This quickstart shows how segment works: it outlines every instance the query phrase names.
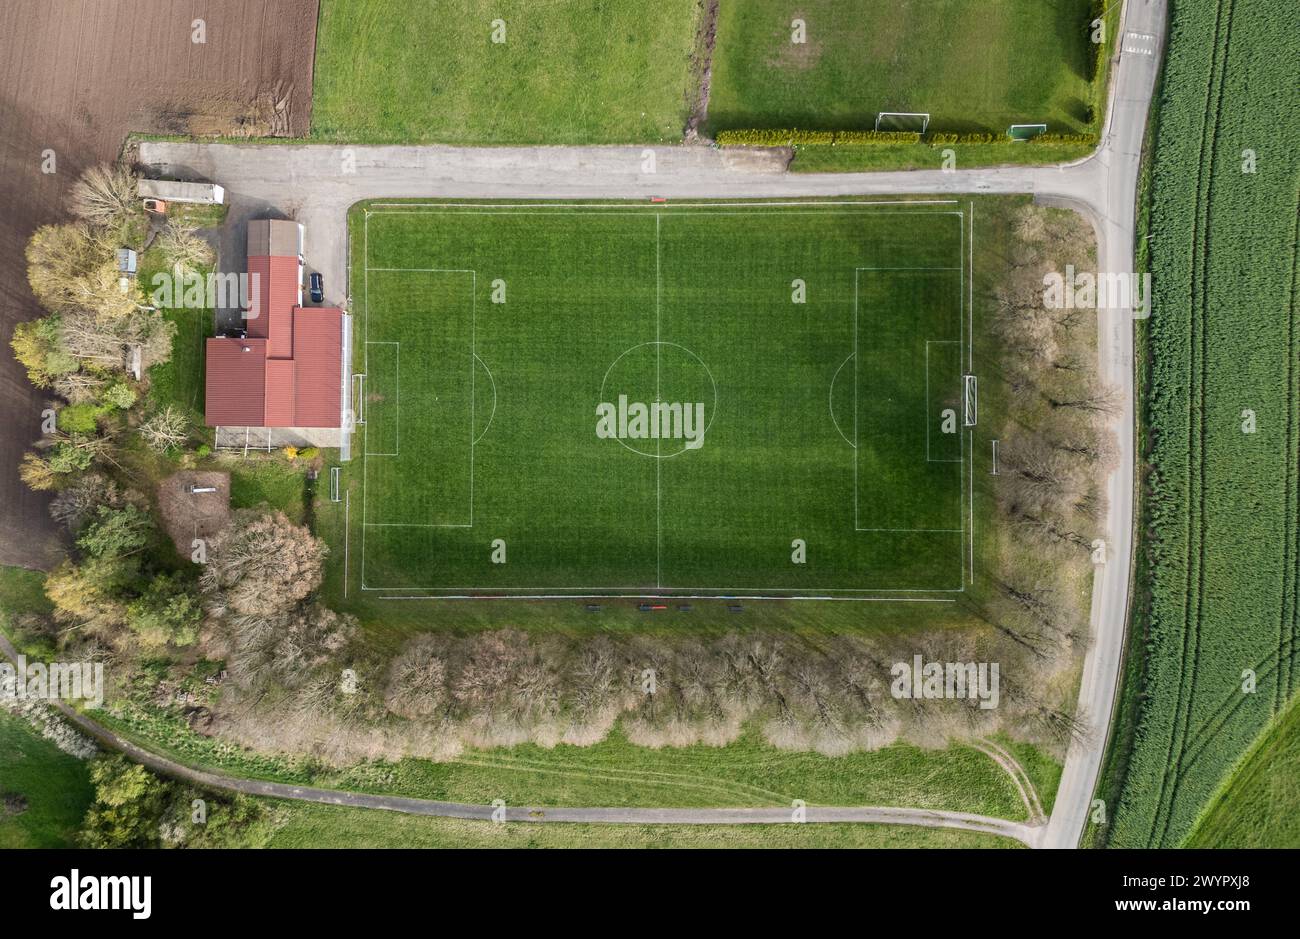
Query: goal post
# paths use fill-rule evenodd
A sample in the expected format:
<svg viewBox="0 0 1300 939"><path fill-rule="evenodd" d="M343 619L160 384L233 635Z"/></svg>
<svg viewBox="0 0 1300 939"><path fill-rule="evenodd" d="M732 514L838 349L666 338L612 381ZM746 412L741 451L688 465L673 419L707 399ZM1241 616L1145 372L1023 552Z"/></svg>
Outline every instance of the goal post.
<svg viewBox="0 0 1300 939"><path fill-rule="evenodd" d="M1027 141L1046 133L1047 129L1047 124L1012 124L1008 130L1008 136L1014 141Z"/></svg>
<svg viewBox="0 0 1300 939"><path fill-rule="evenodd" d="M929 112L879 112L875 124L875 131L880 132L900 131L907 132L918 132L923 134L927 131L930 118Z"/></svg>
<svg viewBox="0 0 1300 939"><path fill-rule="evenodd" d="M964 387L964 426L969 427L976 426L977 422L978 393L976 375L963 375Z"/></svg>

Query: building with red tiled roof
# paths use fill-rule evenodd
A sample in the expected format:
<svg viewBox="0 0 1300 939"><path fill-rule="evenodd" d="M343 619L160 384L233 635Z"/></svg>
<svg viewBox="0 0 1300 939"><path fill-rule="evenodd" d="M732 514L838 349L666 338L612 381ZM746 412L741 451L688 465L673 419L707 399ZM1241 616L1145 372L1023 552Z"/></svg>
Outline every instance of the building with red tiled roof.
<svg viewBox="0 0 1300 939"><path fill-rule="evenodd" d="M206 340L206 425L225 429L260 428L285 428L300 431L315 428L343 428L346 391L343 359L347 319L339 308L302 306L303 228L298 222L267 219L248 222L248 301L242 337L217 337Z"/></svg>

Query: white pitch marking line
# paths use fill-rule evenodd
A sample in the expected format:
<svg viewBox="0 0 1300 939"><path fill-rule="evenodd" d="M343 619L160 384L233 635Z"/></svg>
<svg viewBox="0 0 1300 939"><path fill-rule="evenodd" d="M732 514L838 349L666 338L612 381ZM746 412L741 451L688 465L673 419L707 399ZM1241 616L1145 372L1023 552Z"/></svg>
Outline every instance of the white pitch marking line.
<svg viewBox="0 0 1300 939"><path fill-rule="evenodd" d="M661 326L661 262L660 239L660 215L655 214L656 291L655 306L656 346L656 405L658 404L661 392L661 354L662 346L660 342ZM662 582L662 510L661 487L662 463L660 437L656 438L656 586Z"/></svg>
<svg viewBox="0 0 1300 939"><path fill-rule="evenodd" d="M805 201L743 202L681 202L669 204L668 208L673 211L696 208L722 207L789 207L830 209L842 206L915 205L958 205L960 200L814 200ZM370 202L370 208L396 208L533 209L545 206L545 199L532 202L501 204L494 203L434 202ZM611 203L560 203L549 207L555 210L552 214L559 214L565 210L579 208L589 209L646 211L650 208L644 203L615 202Z"/></svg>
<svg viewBox="0 0 1300 939"><path fill-rule="evenodd" d="M478 600L482 601L501 600L582 600L586 599L693 600L743 600L766 601L772 600L795 601L950 603L956 603L956 599L940 598L889 597L845 597L810 595L753 595L747 594L719 595L669 594L665 595L636 593L628 594L558 594L464 594L388 596L379 596L374 598L381 601L424 600ZM419 588L391 588L396 589L423 589Z"/></svg>
<svg viewBox="0 0 1300 939"><path fill-rule="evenodd" d="M918 206L959 204L957 200L883 200L872 202L850 202L846 201L822 203L808 202L778 203L765 202L755 203L691 203L675 205L673 209L741 206L814 208L827 210L847 205L863 206L896 205ZM364 584L364 528L369 527L472 527L461 525L406 525L399 523L368 523L364 521L366 510L364 492L367 487L363 460L363 534L362 589L375 591L388 590L430 590L463 589L490 591L504 589L543 590L548 588L515 587L511 588L495 587L472 588L430 587L369 587ZM829 599L859 601L956 602L951 600L919 600L911 598L871 597L829 597L792 595L783 591L802 588L774 588L776 593L771 599ZM461 207L461 203L373 203L365 212L365 255L368 263L368 225L372 208L383 206L401 207L440 206L450 208ZM367 263L364 269L367 276L370 270L402 272L426 271L430 272L467 273L476 278L476 272L468 269L408 268L370 268ZM963 592L965 588L904 588L900 589L880 588L873 592L898 593L948 593ZM734 593L719 593L699 597L699 599L769 599L767 597ZM852 212L840 214L869 214L948 215L963 216L963 212L888 212L882 213ZM865 531L918 532L953 533L962 530L938 529L859 529ZM558 598L577 598L581 595L567 593L550 595L529 594L521 595L517 599ZM867 270L960 270L960 268L926 267L908 268L861 268ZM643 209L637 205L616 205L594 204L584 207L606 209L622 208L632 210ZM380 599L459 599L448 595L435 595L428 597L380 597ZM536 203L488 205L489 208L535 208ZM656 261L658 282L659 254L658 235L661 213L656 212ZM513 213L547 215L565 214L562 210L574 206L558 206L557 211ZM812 588L829 592L856 592L862 588ZM365 279L367 315L362 331L368 336L368 275ZM656 334L658 343L659 327L659 285L657 281L656 314ZM419 212L410 214L493 214L497 213L463 212ZM736 588L686 588L660 587L667 590L696 589L727 591ZM720 212L714 215L746 215L765 214L759 212L739 213ZM476 331L476 312L472 312L472 333ZM857 274L855 270L855 311L858 291ZM857 395L856 380L857 358L854 354L855 365L855 406ZM645 598L651 595L637 593L624 596ZM611 597L611 594L590 594L592 598ZM792 213L785 212L773 214L825 214L821 212ZM855 313L854 331L856 348L857 318ZM401 212L379 213L375 215L405 214ZM677 599L688 599L692 597L678 594ZM857 465L855 459L855 503ZM472 305L476 306L476 290ZM592 588L560 588L576 590ZM855 438L857 418L855 407ZM471 453L471 473L474 458ZM669 594L663 599L674 599ZM657 386L659 381L657 360ZM467 596L463 599L479 598Z"/></svg>

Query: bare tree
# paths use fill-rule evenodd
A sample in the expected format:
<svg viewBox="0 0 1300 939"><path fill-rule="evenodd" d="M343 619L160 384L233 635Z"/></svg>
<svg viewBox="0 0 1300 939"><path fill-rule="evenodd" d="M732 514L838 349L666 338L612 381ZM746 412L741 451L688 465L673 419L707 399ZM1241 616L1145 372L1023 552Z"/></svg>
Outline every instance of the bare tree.
<svg viewBox="0 0 1300 939"><path fill-rule="evenodd" d="M51 516L74 532L102 505L118 506L123 502L122 494L116 483L101 473L88 473L76 479L56 496L50 506Z"/></svg>
<svg viewBox="0 0 1300 939"><path fill-rule="evenodd" d="M62 375L54 379L53 386L54 390L62 397L73 404L82 403L95 400L107 384L107 380L101 375L90 372L77 371Z"/></svg>
<svg viewBox="0 0 1300 939"><path fill-rule="evenodd" d="M59 321L59 341L64 352L83 363L107 370L123 371L130 349L139 349L142 367L146 369L169 359L176 326L156 312L137 311L129 316L114 318L101 318L88 311L75 311L62 316Z"/></svg>
<svg viewBox="0 0 1300 939"><path fill-rule="evenodd" d="M412 640L390 664L385 695L385 706L394 713L411 719L430 719L443 708L447 699L446 691L447 665L442 637L431 635L422 635Z"/></svg>
<svg viewBox="0 0 1300 939"><path fill-rule="evenodd" d="M170 404L153 413L140 424L138 431L140 437L150 449L160 453L182 446L188 438L189 430L189 418L176 406Z"/></svg>
<svg viewBox="0 0 1300 939"><path fill-rule="evenodd" d="M268 616L286 612L307 599L320 585L327 547L307 529L293 524L281 512L265 513L255 510L241 510L212 542L201 580L203 587L212 599L215 613L229 612L251 616Z"/></svg>
<svg viewBox="0 0 1300 939"><path fill-rule="evenodd" d="M214 257L212 249L208 243L197 234L195 230L174 220L169 220L158 238L158 245L172 265L174 271L181 274L194 272L213 263Z"/></svg>
<svg viewBox="0 0 1300 939"><path fill-rule="evenodd" d="M70 192L68 206L71 213L91 223L109 229L120 229L131 216L139 211L137 191L137 177L125 166L121 164L91 166L74 184Z"/></svg>

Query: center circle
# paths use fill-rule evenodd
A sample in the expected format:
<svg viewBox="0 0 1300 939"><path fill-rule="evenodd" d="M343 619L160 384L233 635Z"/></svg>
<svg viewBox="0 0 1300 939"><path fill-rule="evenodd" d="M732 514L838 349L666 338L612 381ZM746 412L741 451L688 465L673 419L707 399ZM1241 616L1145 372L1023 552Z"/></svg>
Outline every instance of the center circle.
<svg viewBox="0 0 1300 939"><path fill-rule="evenodd" d="M701 444L706 441L716 413L718 398L717 386L709 368L699 356L680 344L666 341L648 341L633 346L621 353L608 368L601 385L599 401L619 413L617 442L630 451L652 458L667 459L695 448L684 432L695 431ZM621 431L631 430L636 422L622 420L637 406L649 409L657 404L667 406L659 411L665 425L659 438L631 436ZM693 422L700 405L704 410L703 432Z"/></svg>

